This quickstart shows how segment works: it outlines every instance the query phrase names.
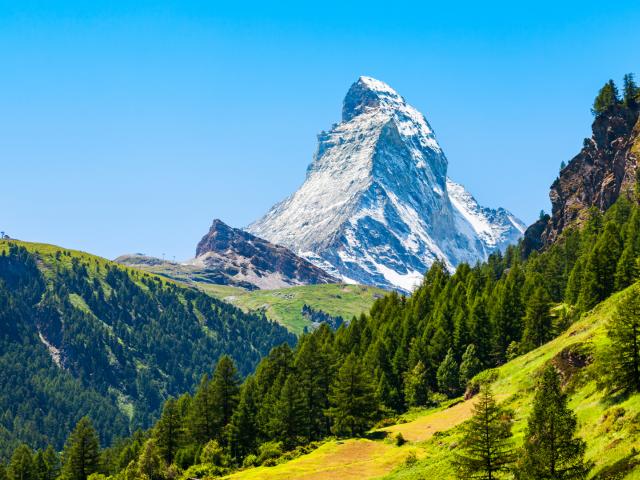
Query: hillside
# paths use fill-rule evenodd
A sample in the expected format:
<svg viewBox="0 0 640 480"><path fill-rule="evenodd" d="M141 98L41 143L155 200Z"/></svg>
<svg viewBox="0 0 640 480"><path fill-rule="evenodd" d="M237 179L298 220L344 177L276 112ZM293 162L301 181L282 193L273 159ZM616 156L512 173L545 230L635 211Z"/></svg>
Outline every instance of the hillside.
<svg viewBox="0 0 640 480"><path fill-rule="evenodd" d="M302 314L302 309L305 304L333 316L339 316L348 321L353 317L369 310L376 299L381 297L388 292L379 288L361 285L332 284L307 285L265 290L248 289L235 286L212 283L207 272L193 265L186 265L169 262L138 255L119 257L116 261L142 270L166 277L196 288L216 298L232 303L246 312L263 312L267 318L281 324L295 334L301 334L305 328L312 328L312 322Z"/></svg>
<svg viewBox="0 0 640 480"><path fill-rule="evenodd" d="M596 356L606 342L605 325L627 290L611 297L570 327L566 332L554 340L499 367L493 387L498 399L515 412L514 431L517 444L521 443L527 417L529 413L537 374L546 363L553 362L567 375L571 395L570 406L578 415L579 435L588 442L587 457L596 463L590 479L640 479L640 455L637 450L640 439L640 394L624 397L609 396L597 388L594 377L596 365L580 368L568 368L567 354L588 351ZM449 462L459 439L459 425L470 417L473 398L448 408L413 411L401 417L403 422L380 430L374 430L368 439L352 439L341 441L330 440L311 453L273 467L260 467L245 470L225 478L244 480L263 478L292 480L332 478L351 479L384 478L388 480L456 479ZM400 432L409 443L398 448L392 440ZM407 460L414 453L417 459L414 464L407 465Z"/></svg>
<svg viewBox="0 0 640 480"><path fill-rule="evenodd" d="M163 278L119 265L95 256L50 245L2 240L0 247L0 457L6 457L20 441L42 448L50 443L59 450L69 430L84 415L90 415L105 445L137 428L147 427L156 419L163 402L169 396L192 390L203 374L210 371L221 355L230 354L242 374L250 373L274 345L296 341L284 328L260 315L248 314L226 303Z"/></svg>

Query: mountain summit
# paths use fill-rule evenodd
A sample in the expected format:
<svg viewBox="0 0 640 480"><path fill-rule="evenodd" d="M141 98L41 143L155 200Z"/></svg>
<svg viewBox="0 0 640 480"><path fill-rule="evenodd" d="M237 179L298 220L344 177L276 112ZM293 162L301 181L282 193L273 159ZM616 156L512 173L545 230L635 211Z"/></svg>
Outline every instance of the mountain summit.
<svg viewBox="0 0 640 480"><path fill-rule="evenodd" d="M271 209L265 216L248 227L248 231L271 242L285 246L343 280L409 291L415 288L430 265L440 258L452 269L462 262L475 262L486 258L494 250L501 249L521 236L525 225L504 209L494 210L481 207L465 189L447 178L447 160L427 119L386 83L369 77L361 77L350 88L343 102L342 122L318 136L318 146L304 183L297 192Z"/></svg>

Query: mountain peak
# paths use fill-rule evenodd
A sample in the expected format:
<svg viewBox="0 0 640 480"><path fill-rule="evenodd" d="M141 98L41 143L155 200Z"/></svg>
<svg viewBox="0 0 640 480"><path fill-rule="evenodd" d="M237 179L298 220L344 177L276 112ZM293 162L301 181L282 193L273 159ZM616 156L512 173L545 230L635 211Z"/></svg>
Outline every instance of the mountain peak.
<svg viewBox="0 0 640 480"><path fill-rule="evenodd" d="M361 114L384 106L392 108L397 108L405 104L404 99L391 87L387 84L374 78L366 76L361 76L356 82L352 84L347 93L343 102L342 121L347 122Z"/></svg>

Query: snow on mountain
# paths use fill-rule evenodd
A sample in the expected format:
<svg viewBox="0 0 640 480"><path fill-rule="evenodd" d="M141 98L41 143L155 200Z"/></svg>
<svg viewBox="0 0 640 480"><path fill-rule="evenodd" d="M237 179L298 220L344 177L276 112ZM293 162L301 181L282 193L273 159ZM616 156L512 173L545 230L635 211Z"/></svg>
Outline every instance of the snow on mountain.
<svg viewBox="0 0 640 480"><path fill-rule="evenodd" d="M424 273L437 258L441 259L453 270L459 263L483 260L494 250L501 249L521 236L525 225L504 209L493 210L479 206L473 197L461 186L447 179L447 160L427 119L387 84L369 77L362 77L350 87L343 103L342 121L327 132L318 135L318 147L303 184L293 195L273 207L265 216L248 227L248 231L257 236L287 247L330 273L346 281L411 291L419 284Z"/></svg>

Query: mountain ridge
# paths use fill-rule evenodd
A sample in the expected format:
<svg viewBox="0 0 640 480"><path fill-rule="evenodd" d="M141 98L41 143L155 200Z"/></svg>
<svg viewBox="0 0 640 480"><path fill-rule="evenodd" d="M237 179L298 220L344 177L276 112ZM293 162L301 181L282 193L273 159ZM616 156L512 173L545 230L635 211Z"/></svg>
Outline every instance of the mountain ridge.
<svg viewBox="0 0 640 480"><path fill-rule="evenodd" d="M525 226L510 213L511 218L496 215L503 232L482 236L468 220L469 210L460 210L453 205L448 193L447 160L427 119L386 83L369 77L361 77L349 89L343 103L342 121L327 132L318 134L318 146L302 186L288 198L277 204L261 218L247 227L249 232L290 249L345 281L410 291L418 284L427 268L437 259L441 259L452 269L461 262L473 263L487 257L489 253L518 239Z"/></svg>

